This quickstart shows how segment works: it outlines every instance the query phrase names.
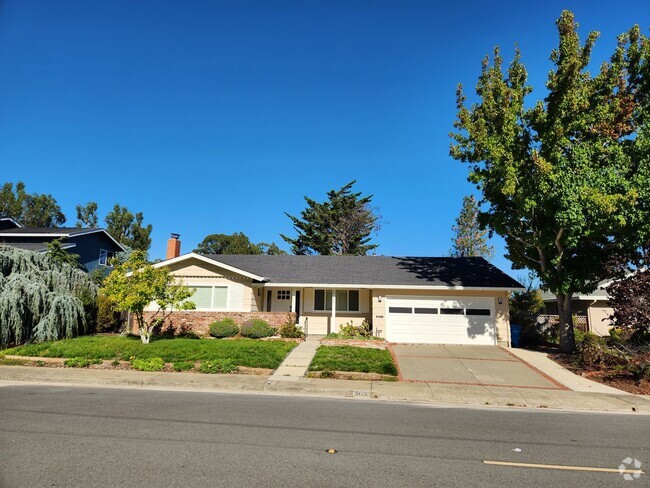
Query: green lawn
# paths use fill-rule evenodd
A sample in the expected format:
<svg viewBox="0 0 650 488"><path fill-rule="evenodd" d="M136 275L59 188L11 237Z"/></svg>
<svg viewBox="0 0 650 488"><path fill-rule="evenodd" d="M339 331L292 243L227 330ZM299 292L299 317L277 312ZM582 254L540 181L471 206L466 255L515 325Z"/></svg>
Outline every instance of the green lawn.
<svg viewBox="0 0 650 488"><path fill-rule="evenodd" d="M237 366L253 367L275 369L298 343L291 341L264 341L248 339L223 340L169 338L157 338L147 345L143 344L139 338L115 336L86 336L76 338L38 344L32 344L5 350L2 354L42 357L80 357L90 359L107 359L130 360L132 356L141 359L159 357L168 362L212 360L228 360Z"/></svg>
<svg viewBox="0 0 650 488"><path fill-rule="evenodd" d="M309 367L309 371L340 371L374 373L393 375L396 376L398 373L390 352L386 350L348 346L321 346L318 350Z"/></svg>

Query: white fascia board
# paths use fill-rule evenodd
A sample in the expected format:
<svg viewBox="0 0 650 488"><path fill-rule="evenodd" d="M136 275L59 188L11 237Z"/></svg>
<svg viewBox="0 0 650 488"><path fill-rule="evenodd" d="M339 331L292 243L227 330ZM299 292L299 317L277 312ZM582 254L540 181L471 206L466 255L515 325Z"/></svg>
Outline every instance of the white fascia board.
<svg viewBox="0 0 650 488"><path fill-rule="evenodd" d="M0 230L0 235L11 237L67 237L71 234L67 233L5 233L3 234Z"/></svg>
<svg viewBox="0 0 650 488"><path fill-rule="evenodd" d="M404 285L382 285L360 284L324 284L302 283L265 283L265 287L300 288L341 289L349 288L372 289L392 289L423 290L456 290L479 291L524 291L526 288L492 287L473 287L451 286Z"/></svg>
<svg viewBox="0 0 650 488"><path fill-rule="evenodd" d="M171 259L159 262L153 265L156 268L178 263L190 259L196 259L212 265L218 266L227 270L250 278L259 281L267 281L267 278L259 276L236 267L228 265L217 260L205 257L205 256L193 252L186 254Z"/></svg>
<svg viewBox="0 0 650 488"><path fill-rule="evenodd" d="M0 221L9 221L16 225L17 228L23 228L23 226L14 219L10 217L2 217L1 219L0 217Z"/></svg>
<svg viewBox="0 0 650 488"><path fill-rule="evenodd" d="M83 229L79 231L64 232L58 233L7 233L3 234L0 231L0 235L4 235L8 237L51 237L60 238L58 237L74 238L79 236L92 234L95 233L103 233L111 239L123 252L127 250L118 242L104 229L84 230Z"/></svg>
<svg viewBox="0 0 650 488"><path fill-rule="evenodd" d="M572 297L572 300L587 301L605 301L609 300L609 296L595 295L576 295ZM557 297L550 297L542 299L545 302L550 302L552 303L557 301Z"/></svg>

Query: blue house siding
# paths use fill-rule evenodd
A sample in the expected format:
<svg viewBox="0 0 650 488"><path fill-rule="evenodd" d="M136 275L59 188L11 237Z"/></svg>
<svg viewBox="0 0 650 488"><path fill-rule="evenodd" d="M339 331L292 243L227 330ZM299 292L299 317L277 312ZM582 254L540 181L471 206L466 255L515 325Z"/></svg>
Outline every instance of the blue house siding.
<svg viewBox="0 0 650 488"><path fill-rule="evenodd" d="M61 238L61 242L64 247L69 253L78 255L79 262L86 271L90 272L98 268L103 268L109 271L111 267L99 265L100 251L105 250L112 253L121 252L123 249L118 245L104 232L87 232L89 233L74 234L70 235L66 238ZM37 252L44 252L47 248L47 243L59 238L55 235L50 236L41 234L37 236L15 235L0 232L0 244L16 247Z"/></svg>
<svg viewBox="0 0 650 488"><path fill-rule="evenodd" d="M75 247L71 248L69 252L79 255L79 262L90 272L99 267L105 267L99 265L100 252L102 249L114 253L123 251L102 231L97 233L85 234L77 236L72 236L62 242L67 243L74 243Z"/></svg>

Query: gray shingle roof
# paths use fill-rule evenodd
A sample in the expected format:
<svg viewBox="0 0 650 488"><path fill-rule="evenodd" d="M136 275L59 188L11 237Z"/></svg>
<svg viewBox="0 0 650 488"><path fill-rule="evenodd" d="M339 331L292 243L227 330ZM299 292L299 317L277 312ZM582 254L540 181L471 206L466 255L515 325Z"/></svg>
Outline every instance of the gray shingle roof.
<svg viewBox="0 0 650 488"><path fill-rule="evenodd" d="M13 228L0 230L0 234L58 234L73 235L79 233L85 233L90 231L99 230L94 228L61 227L46 227L38 228L22 227L20 228Z"/></svg>
<svg viewBox="0 0 650 488"><path fill-rule="evenodd" d="M418 257L362 256L306 256L284 255L208 255L206 257L268 279L270 283L321 284L346 284L394 286L434 286L492 288L523 288L521 284L482 258Z"/></svg>
<svg viewBox="0 0 650 488"><path fill-rule="evenodd" d="M28 242L12 241L7 243L0 241L0 246L6 246L13 247L35 252L42 252L47 250L46 242L37 242L39 243L32 242ZM73 248L77 245L72 243L68 243L63 245L62 244L62 249L69 249Z"/></svg>

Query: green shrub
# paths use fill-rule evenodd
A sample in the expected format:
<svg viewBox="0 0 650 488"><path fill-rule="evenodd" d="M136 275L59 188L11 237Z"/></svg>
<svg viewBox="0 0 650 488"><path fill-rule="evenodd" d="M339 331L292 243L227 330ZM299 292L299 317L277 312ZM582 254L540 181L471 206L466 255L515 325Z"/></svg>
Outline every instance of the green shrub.
<svg viewBox="0 0 650 488"><path fill-rule="evenodd" d="M340 334L344 336L356 337L357 336L366 337L370 337L372 334L372 328L370 324L364 319L360 326L355 326L353 320L340 327Z"/></svg>
<svg viewBox="0 0 650 488"><path fill-rule="evenodd" d="M151 357L153 358L140 359L134 358L131 362L131 366L135 369L142 371L158 371L163 370L164 366L164 362L162 358L158 357Z"/></svg>
<svg viewBox="0 0 650 488"><path fill-rule="evenodd" d="M606 343L604 339L590 332L587 332L581 337L580 342L576 337L576 341L578 344L578 350L579 358L582 364L590 366L600 365L604 363L607 352Z"/></svg>
<svg viewBox="0 0 650 488"><path fill-rule="evenodd" d="M599 336L590 332L587 332L578 347L578 356L581 363L587 366L607 366L612 367L618 365L624 365L628 363L626 355L614 347L610 347L607 342L607 338Z"/></svg>
<svg viewBox="0 0 650 488"><path fill-rule="evenodd" d="M304 336L303 330L296 325L292 318L279 327L278 331L279 335L284 338L300 338Z"/></svg>
<svg viewBox="0 0 650 488"><path fill-rule="evenodd" d="M193 339L191 340L197 339L201 339L201 336L195 332L191 330L188 331L180 332L176 337L184 339Z"/></svg>
<svg viewBox="0 0 650 488"><path fill-rule="evenodd" d="M83 368L87 367L92 364L100 364L102 360L98 359L88 359L81 357L74 357L67 359L64 363L65 367L70 367Z"/></svg>
<svg viewBox="0 0 650 488"><path fill-rule="evenodd" d="M174 362L174 371L178 372L191 370L195 366L193 362L185 361Z"/></svg>
<svg viewBox="0 0 650 488"><path fill-rule="evenodd" d="M214 374L221 373L230 373L238 369L236 365L232 361L228 360L207 360L209 361L204 361L200 364L199 371L202 373Z"/></svg>
<svg viewBox="0 0 650 488"><path fill-rule="evenodd" d="M212 323L209 328L209 332L212 337L219 338L223 338L235 336L239 333L239 328L235 322L232 318L227 317L221 320Z"/></svg>
<svg viewBox="0 0 650 488"><path fill-rule="evenodd" d="M261 319L250 319L245 322L241 327L240 333L244 337L256 339L273 336L277 331L272 327L265 321Z"/></svg>
<svg viewBox="0 0 650 488"><path fill-rule="evenodd" d="M97 296L97 309L96 328L97 332L113 332L117 330L121 323L121 315L117 309L113 301L100 292Z"/></svg>
<svg viewBox="0 0 650 488"><path fill-rule="evenodd" d="M576 328L574 328L574 336L576 345L579 346L584 340L587 334L592 334L593 336L593 333L588 333Z"/></svg>
<svg viewBox="0 0 650 488"><path fill-rule="evenodd" d="M642 380L650 381L650 360L647 358L636 357L631 360L625 365L625 369L630 373L637 382L637 385Z"/></svg>

